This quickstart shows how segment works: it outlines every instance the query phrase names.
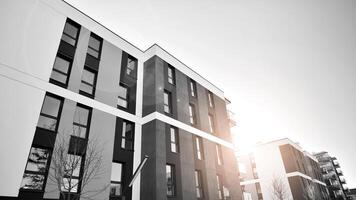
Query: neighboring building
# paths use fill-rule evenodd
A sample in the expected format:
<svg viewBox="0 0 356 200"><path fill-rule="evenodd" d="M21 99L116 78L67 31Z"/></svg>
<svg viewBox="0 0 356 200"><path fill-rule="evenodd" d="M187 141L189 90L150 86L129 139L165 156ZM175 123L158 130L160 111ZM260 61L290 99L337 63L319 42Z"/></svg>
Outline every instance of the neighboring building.
<svg viewBox="0 0 356 200"><path fill-rule="evenodd" d="M278 199L273 194L274 191L278 190L284 193L283 199L293 200L322 199L328 199L326 184L322 180L322 176L316 158L301 148L298 144L286 138L265 143L255 146L254 150L250 152L238 152L238 159L240 174L240 182L245 199L260 200L267 200Z"/></svg>
<svg viewBox="0 0 356 200"><path fill-rule="evenodd" d="M328 152L323 152L315 153L314 156L318 159L320 167L322 171L323 175L323 179L326 184L329 191L330 196L332 200L336 199L338 200L342 200L347 199L348 187L347 187L345 178L344 178L342 170L340 169L340 165L338 161L335 157L331 157Z"/></svg>
<svg viewBox="0 0 356 200"><path fill-rule="evenodd" d="M356 200L356 188L352 188L354 189L349 189L349 191L347 195L350 200Z"/></svg>
<svg viewBox="0 0 356 200"><path fill-rule="evenodd" d="M105 191L91 198L96 199L174 200L195 199L226 199L239 200L242 195L239 189L238 170L231 137L229 124L233 124L226 108L227 101L222 91L157 45L152 45L147 51L142 51L70 5L60 0L5 0L0 3L0 22L1 26L0 49L0 83L1 87L0 124L0 199L59 199L59 190L53 180L49 179L52 151L58 143L58 135L70 137L70 141L91 141L94 137L103 149L104 156L102 162L103 171L101 177L88 183L87 188L97 189L110 185ZM150 157L133 186L128 188L129 180L145 155ZM80 135L72 136L72 129L83 130ZM68 153L75 156L68 145ZM84 164L86 156L81 157ZM78 169L79 178L82 170Z"/></svg>

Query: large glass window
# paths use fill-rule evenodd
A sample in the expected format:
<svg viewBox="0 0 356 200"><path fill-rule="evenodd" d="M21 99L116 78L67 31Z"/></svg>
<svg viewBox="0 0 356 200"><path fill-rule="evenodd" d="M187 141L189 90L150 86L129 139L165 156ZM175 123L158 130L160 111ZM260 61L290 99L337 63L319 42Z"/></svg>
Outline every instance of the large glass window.
<svg viewBox="0 0 356 200"><path fill-rule="evenodd" d="M214 121L214 117L210 114L208 116L209 127L209 131L212 133L216 132L215 131Z"/></svg>
<svg viewBox="0 0 356 200"><path fill-rule="evenodd" d="M174 196L175 196L175 169L173 165L167 164L166 167L166 174L167 190L167 196L171 197Z"/></svg>
<svg viewBox="0 0 356 200"><path fill-rule="evenodd" d="M167 77L168 83L169 83L173 85L175 84L175 71L173 67L172 66L168 66L167 73Z"/></svg>
<svg viewBox="0 0 356 200"><path fill-rule="evenodd" d="M216 146L216 151L217 161L218 165L222 165L223 163L222 154L221 150L221 146L218 144L214 145Z"/></svg>
<svg viewBox="0 0 356 200"><path fill-rule="evenodd" d="M128 150L133 150L133 140L134 132L133 123L127 122L128 121L123 121L122 132L121 148Z"/></svg>
<svg viewBox="0 0 356 200"><path fill-rule="evenodd" d="M218 192L218 196L219 200L222 200L223 198L223 188L222 187L220 175L216 175L217 183Z"/></svg>
<svg viewBox="0 0 356 200"><path fill-rule="evenodd" d="M102 39L94 34L92 33L90 36L88 48L87 53L92 56L98 59L100 58L100 54L102 42Z"/></svg>
<svg viewBox="0 0 356 200"><path fill-rule="evenodd" d="M172 112L171 99L171 93L165 90L164 93L164 112L169 114L170 113Z"/></svg>
<svg viewBox="0 0 356 200"><path fill-rule="evenodd" d="M77 105L75 112L73 123L73 129L74 133L73 134L78 137L85 138L87 138L87 134L88 130L89 122L91 111L91 109L83 106L81 105Z"/></svg>
<svg viewBox="0 0 356 200"><path fill-rule="evenodd" d="M195 137L196 154L198 160L203 160L203 152L202 143L202 139L199 137Z"/></svg>
<svg viewBox="0 0 356 200"><path fill-rule="evenodd" d="M194 80L190 79L189 83L190 89L190 93L192 97L196 97L197 96L196 91L196 82Z"/></svg>
<svg viewBox="0 0 356 200"><path fill-rule="evenodd" d="M82 163L82 157L77 155L72 154L68 154L67 156L67 160L64 165L64 174L63 183L61 187L61 190L67 192L76 193L78 192L78 188L80 176L81 167Z"/></svg>
<svg viewBox="0 0 356 200"><path fill-rule="evenodd" d="M120 83L119 86L119 94L118 99L117 106L123 108L128 108L128 87L124 84Z"/></svg>
<svg viewBox="0 0 356 200"><path fill-rule="evenodd" d="M46 95L44 99L44 100L39 118L37 126L46 129L53 131L56 131L57 129L59 117L63 100L59 98L55 97L51 95Z"/></svg>
<svg viewBox="0 0 356 200"><path fill-rule="evenodd" d="M96 83L97 72L86 67L84 67L82 75L82 78L80 88L80 92L83 94L91 96L91 97L94 96L95 91L95 87Z"/></svg>
<svg viewBox="0 0 356 200"><path fill-rule="evenodd" d="M123 165L124 164L120 163L113 162L112 165L111 177L110 192L110 196L114 197L117 196L121 196L122 194L123 182L122 184L123 174Z"/></svg>
<svg viewBox="0 0 356 200"><path fill-rule="evenodd" d="M195 125L196 123L196 113L194 105L190 104L189 105L189 115L190 123L191 125Z"/></svg>
<svg viewBox="0 0 356 200"><path fill-rule="evenodd" d="M50 79L52 82L59 83L59 85L63 86L67 86L69 74L70 72L71 61L68 59L58 54L55 60L55 61L51 75Z"/></svg>
<svg viewBox="0 0 356 200"><path fill-rule="evenodd" d="M197 170L195 170L195 180L196 192L196 196L198 199L202 199L203 197L203 191L202 178L201 171Z"/></svg>
<svg viewBox="0 0 356 200"><path fill-rule="evenodd" d="M137 63L137 59L136 59L133 57L129 55L128 57L126 69L126 74L130 76L135 77L136 67Z"/></svg>
<svg viewBox="0 0 356 200"><path fill-rule="evenodd" d="M67 20L67 22L66 22L62 36L62 41L64 41L69 44L73 46L77 45L76 44L79 33L80 26L72 21L71 20Z"/></svg>
<svg viewBox="0 0 356 200"><path fill-rule="evenodd" d="M43 190L46 177L45 178L48 168L50 153L50 151L46 149L36 147L32 147L30 151L30 152L25 170L21 184L20 188L22 189L37 190Z"/></svg>
<svg viewBox="0 0 356 200"><path fill-rule="evenodd" d="M178 129L174 127L170 127L170 144L171 152L178 153L179 149L178 151Z"/></svg>
<svg viewBox="0 0 356 200"><path fill-rule="evenodd" d="M209 107L213 108L214 106L213 94L209 91L208 92L208 99Z"/></svg>

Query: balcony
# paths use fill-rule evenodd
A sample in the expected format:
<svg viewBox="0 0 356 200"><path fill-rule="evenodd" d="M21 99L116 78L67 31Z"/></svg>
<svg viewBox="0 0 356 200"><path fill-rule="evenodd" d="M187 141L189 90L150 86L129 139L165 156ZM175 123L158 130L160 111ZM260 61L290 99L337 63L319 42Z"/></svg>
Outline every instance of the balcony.
<svg viewBox="0 0 356 200"><path fill-rule="evenodd" d="M346 181L344 177L340 177L340 181L342 184L346 184Z"/></svg>
<svg viewBox="0 0 356 200"><path fill-rule="evenodd" d="M228 110L228 118L230 127L235 127L237 124L235 119L235 115L232 111Z"/></svg>
<svg viewBox="0 0 356 200"><path fill-rule="evenodd" d="M339 176L343 175L343 171L339 168L337 168L336 171Z"/></svg>

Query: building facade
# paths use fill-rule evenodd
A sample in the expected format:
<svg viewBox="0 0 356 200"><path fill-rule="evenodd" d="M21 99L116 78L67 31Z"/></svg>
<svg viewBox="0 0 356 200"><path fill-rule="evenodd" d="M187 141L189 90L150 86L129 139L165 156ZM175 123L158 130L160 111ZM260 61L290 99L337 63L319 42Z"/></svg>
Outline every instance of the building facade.
<svg viewBox="0 0 356 200"><path fill-rule="evenodd" d="M239 176L243 194L245 200L261 200L284 199L292 200L329 199L325 183L322 180L322 176L317 161L312 155L305 151L296 143L288 139L283 139L257 145L252 152L238 152L238 159L240 174Z"/></svg>
<svg viewBox="0 0 356 200"><path fill-rule="evenodd" d="M314 156L318 159L320 168L322 171L323 175L323 179L327 186L331 199L348 199L347 195L348 191L348 187L347 187L345 178L339 164L338 160L334 157L330 156L329 153L324 151L324 152L315 153Z"/></svg>
<svg viewBox="0 0 356 200"><path fill-rule="evenodd" d="M61 199L60 191L71 186L70 194L82 193L81 199L90 193L92 199L142 199L146 200L179 199L202 199L206 200L225 199L241 199L241 192L239 188L238 171L232 143L229 124L233 124L226 108L227 101L222 91L157 45L153 45L149 49L142 51L62 0L5 0L0 3L0 7L2 31L0 39L0 76L1 90L0 159L0 197L6 199ZM65 182L63 188L58 186L56 180L50 178L52 174L56 174L56 151L62 144L65 149L65 158L78 160L79 167L71 171L71 182ZM102 155L100 162L100 177L83 184L84 169L89 160L88 150L91 140L100 148ZM145 157L149 158L133 183L129 185L137 168ZM69 139L65 146L60 142L63 138Z"/></svg>

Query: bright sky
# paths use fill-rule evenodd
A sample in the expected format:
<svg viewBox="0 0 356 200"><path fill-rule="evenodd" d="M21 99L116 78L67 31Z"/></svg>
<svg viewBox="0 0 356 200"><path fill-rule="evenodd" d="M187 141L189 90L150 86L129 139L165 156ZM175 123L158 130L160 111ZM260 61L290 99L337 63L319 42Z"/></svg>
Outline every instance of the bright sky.
<svg viewBox="0 0 356 200"><path fill-rule="evenodd" d="M338 158L349 186L356 187L356 99L356 0L272 0L268 1L258 0L227 0L223 1L203 0L182 0L178 1L166 0L103 0L99 1L89 0L66 0L68 2L143 50L156 43L225 91L226 97L232 101L231 110L236 113L238 127L234 128L237 143L244 148L259 141L266 141L287 136L309 151L327 151Z"/></svg>

